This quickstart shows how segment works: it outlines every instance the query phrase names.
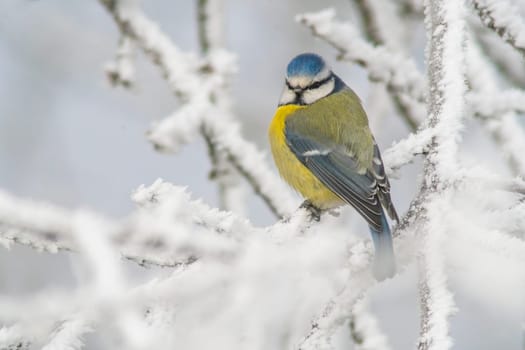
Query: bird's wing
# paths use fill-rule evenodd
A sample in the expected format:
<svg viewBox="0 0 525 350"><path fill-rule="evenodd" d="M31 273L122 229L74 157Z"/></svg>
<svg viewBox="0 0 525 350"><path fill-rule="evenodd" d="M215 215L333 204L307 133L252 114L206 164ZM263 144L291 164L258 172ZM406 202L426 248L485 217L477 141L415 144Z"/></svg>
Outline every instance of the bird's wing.
<svg viewBox="0 0 525 350"><path fill-rule="evenodd" d="M383 163L379 149L377 145L374 140L373 165L372 163L371 172L373 176L376 180L378 189L377 194L381 204L386 210L390 218L395 221L399 223L399 218L391 200L390 193L390 184L385 172Z"/></svg>
<svg viewBox="0 0 525 350"><path fill-rule="evenodd" d="M369 225L377 230L381 230L382 224L381 218L382 214L381 204L377 196L378 182L372 172L367 169L362 169L358 162L344 146L335 144L330 141L314 138L310 135L306 135L297 129L304 129L304 124L299 128L294 128L293 123L287 123L285 131L287 143L293 154L327 187L346 202L354 207L365 219ZM307 123L307 117L302 121Z"/></svg>

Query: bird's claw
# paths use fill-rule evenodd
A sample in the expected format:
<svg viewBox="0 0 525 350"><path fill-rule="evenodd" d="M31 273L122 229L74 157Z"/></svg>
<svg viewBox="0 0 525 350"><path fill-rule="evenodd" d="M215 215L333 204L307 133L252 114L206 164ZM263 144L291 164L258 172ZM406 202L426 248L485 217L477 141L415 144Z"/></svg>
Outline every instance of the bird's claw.
<svg viewBox="0 0 525 350"><path fill-rule="evenodd" d="M306 209L309 213L311 220L313 220L317 222L319 222L321 217L322 211L323 210L319 208L313 204L308 200L306 200L301 204L300 208Z"/></svg>

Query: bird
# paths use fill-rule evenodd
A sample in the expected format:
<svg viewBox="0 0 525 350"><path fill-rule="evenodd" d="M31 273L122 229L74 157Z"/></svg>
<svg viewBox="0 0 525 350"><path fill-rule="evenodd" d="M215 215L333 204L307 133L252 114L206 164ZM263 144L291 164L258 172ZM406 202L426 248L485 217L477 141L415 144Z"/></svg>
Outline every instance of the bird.
<svg viewBox="0 0 525 350"><path fill-rule="evenodd" d="M277 168L282 178L306 199L302 206L307 206L318 220L321 212L347 204L352 206L364 219L369 226L374 247L373 275L380 281L395 275L395 259L391 231L386 214L399 224L399 218L390 196L390 184L385 171L379 148L368 125L368 118L356 93L335 74L321 56L313 53L304 53L296 56L287 64L284 88L279 101L277 109L268 129L271 152Z"/></svg>

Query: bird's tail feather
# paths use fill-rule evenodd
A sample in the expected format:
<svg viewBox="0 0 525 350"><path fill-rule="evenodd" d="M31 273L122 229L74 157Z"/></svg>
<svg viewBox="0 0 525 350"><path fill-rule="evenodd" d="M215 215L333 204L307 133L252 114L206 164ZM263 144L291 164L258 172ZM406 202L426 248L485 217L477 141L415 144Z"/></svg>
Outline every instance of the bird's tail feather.
<svg viewBox="0 0 525 350"><path fill-rule="evenodd" d="M378 280L383 280L394 276L396 268L395 265L395 259L394 255L392 237L385 213L382 210L381 220L382 218L382 226L381 230L377 230L371 227L370 228L375 249L375 253L373 269L374 275Z"/></svg>

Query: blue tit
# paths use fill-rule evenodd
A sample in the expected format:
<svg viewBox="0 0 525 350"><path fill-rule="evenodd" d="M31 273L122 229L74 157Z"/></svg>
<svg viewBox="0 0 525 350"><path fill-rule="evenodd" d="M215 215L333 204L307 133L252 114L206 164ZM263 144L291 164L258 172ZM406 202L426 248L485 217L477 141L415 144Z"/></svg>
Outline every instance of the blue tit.
<svg viewBox="0 0 525 350"><path fill-rule="evenodd" d="M373 267L375 277L381 280L393 276L395 269L395 264L391 233L385 211L393 221L400 222L390 196L390 185L385 172L379 149L369 128L367 117L359 98L338 76L334 74L321 57L315 54L305 53L297 56L291 60L287 67L284 89L277 110L269 128L269 139L274 160L281 176L312 205L320 210L326 210L349 203L366 221L370 228L375 250L375 257Z"/></svg>

